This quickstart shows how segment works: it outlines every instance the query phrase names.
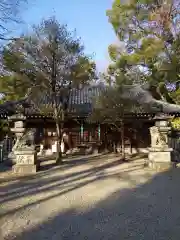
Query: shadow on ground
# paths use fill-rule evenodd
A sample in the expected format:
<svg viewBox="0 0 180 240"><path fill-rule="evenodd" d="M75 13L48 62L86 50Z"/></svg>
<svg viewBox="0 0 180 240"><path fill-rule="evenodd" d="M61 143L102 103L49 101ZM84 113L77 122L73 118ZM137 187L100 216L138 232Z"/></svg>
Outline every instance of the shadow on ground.
<svg viewBox="0 0 180 240"><path fill-rule="evenodd" d="M21 229L21 233L16 234L10 233L5 240L10 240L14 239L21 240L39 240L43 239L62 240L99 240L103 239L108 240L127 240L131 239L136 240L179 240L180 232L180 193L179 189L180 175L180 169L178 168L157 174L153 174L145 169L143 175L138 174L132 175L132 173L143 169L143 164L138 162L118 170L114 170L114 167L119 166L120 160L116 160L111 163L106 163L103 165L81 171L78 170L72 173L67 173L61 176L56 175L52 177L47 176L42 178L18 180L7 185L1 186L0 203L1 206L9 201L17 202L18 199L40 193L45 195L40 199L33 202L29 202L25 205L16 207L9 210L2 208L1 217L5 221L11 218L13 213L17 215L26 210L55 198L62 196L70 192L80 189L90 184L112 179L116 179L117 185L124 181L134 186L130 188L123 187L115 191L104 200L100 201L86 209L77 208L73 206L54 215L39 224L27 226L27 228ZM140 178L144 177L149 179L145 184L141 184ZM45 196L48 191L51 195ZM56 190L55 194L52 190Z"/></svg>
<svg viewBox="0 0 180 240"><path fill-rule="evenodd" d="M169 239L179 240L180 232L180 214L179 210L180 200L179 187L180 173L178 168L173 170L160 174L147 184L130 190L128 189L123 189L120 191L114 192L110 197L99 203L93 208L86 212L82 212L76 209L69 209L68 211L61 213L38 226L34 227L28 231L25 231L15 238L8 238L11 239L25 240L40 239L51 239L55 240L66 239L75 239L79 240L84 239L90 239L97 240L104 239L111 240L109 239L118 240L120 239L149 240L155 239L160 240L171 240Z"/></svg>
<svg viewBox="0 0 180 240"><path fill-rule="evenodd" d="M59 196L75 190L93 182L104 178L116 176L116 173L108 174L103 174L103 172L116 166L125 163L118 158L117 160L99 165L98 164L99 159L95 162L93 168L87 168L82 170L72 171L62 175L58 174L54 176L49 176L49 173L53 174L51 173L55 170L53 169L50 171L45 172L42 174L25 177L17 178L14 177L14 181L4 185L0 186L0 205L9 201L14 201L20 198L30 196L34 194L43 193L49 192L58 188L60 192L63 188L62 192L56 195ZM65 167L61 166L61 168L57 168L55 169L57 173L60 171L62 172L66 170L72 170L66 165ZM1 216L7 215L7 213L2 213ZM8 214L16 211L15 209L8 213ZM77 184L78 181L83 181L79 184ZM69 186L64 189L67 184ZM49 200L48 196L45 200ZM127 171L123 168L124 172ZM92 161L95 161L94 157Z"/></svg>
<svg viewBox="0 0 180 240"><path fill-rule="evenodd" d="M68 169L78 166L86 165L95 166L97 165L97 162L102 162L106 158L112 158L116 157L117 158L121 161L121 155L119 154L111 154L105 153L92 156L94 155L89 155L70 157L64 158L63 161L62 165L57 166L55 160L52 160L52 157L40 158L39 160L40 164L40 168L38 173L24 176L19 175L19 176L12 174L8 174L8 178L5 174L5 178L2 174L7 172L11 173L12 167L13 166L7 166L5 162L0 164L0 185L2 183L13 181L16 180L29 180L36 178L37 174L40 176L46 175L46 171L58 171L61 169L62 171ZM130 156L127 157L131 161L137 160L135 159L146 158L148 154L134 154Z"/></svg>
<svg viewBox="0 0 180 240"><path fill-rule="evenodd" d="M65 158L63 159L63 163L58 165L56 164L55 160L52 160L52 157L40 158L40 168L38 172L34 174L24 175L26 176L14 174L2 175L1 174L2 173L7 172L11 173L12 167L8 166L4 163L3 162L0 166L0 183L10 182L16 180L26 181L27 180L31 180L37 177L37 174L39 177L48 174L48 171L53 171L55 172L61 170L61 171L66 170L72 168L76 166L89 165L93 165L97 166L98 161L99 162L103 162L105 158L113 158L116 156L113 154L101 154L99 155L87 155L76 157L70 158ZM117 159L121 159L121 155L116 155Z"/></svg>

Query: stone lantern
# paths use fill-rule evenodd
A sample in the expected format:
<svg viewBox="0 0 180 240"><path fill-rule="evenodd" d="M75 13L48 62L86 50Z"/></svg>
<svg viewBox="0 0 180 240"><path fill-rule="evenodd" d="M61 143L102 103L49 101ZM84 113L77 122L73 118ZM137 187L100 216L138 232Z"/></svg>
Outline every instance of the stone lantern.
<svg viewBox="0 0 180 240"><path fill-rule="evenodd" d="M13 163L11 164L15 164L16 162L16 157L14 153L15 149L19 146L18 145L20 139L23 135L25 131L24 124L25 126L24 120L25 122L26 117L20 114L15 114L17 115L14 115L10 117L8 117L8 119L9 121L14 123L14 127L10 128L11 132L15 134L16 138L16 141L12 149L12 152L8 155L8 159Z"/></svg>
<svg viewBox="0 0 180 240"><path fill-rule="evenodd" d="M35 132L35 129L29 129L29 130L25 128L25 122L26 118L25 116L20 114L17 114L10 117L9 116L9 120L14 122L14 126L11 130L16 136L16 141L14 147L13 145L12 153L7 157L11 158L12 162L15 163L13 167L13 171L16 173L33 173L37 171L37 153L35 149L34 141L33 140Z"/></svg>

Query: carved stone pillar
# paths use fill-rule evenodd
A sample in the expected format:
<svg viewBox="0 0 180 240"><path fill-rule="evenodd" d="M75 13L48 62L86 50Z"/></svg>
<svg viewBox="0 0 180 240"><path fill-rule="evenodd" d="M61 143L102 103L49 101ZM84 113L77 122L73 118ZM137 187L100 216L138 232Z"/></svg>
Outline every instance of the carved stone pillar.
<svg viewBox="0 0 180 240"><path fill-rule="evenodd" d="M172 158L172 153L173 149L168 146L168 134L171 130L171 127L168 126L168 121L166 120L158 120L157 122L156 120L155 126L154 126L150 128L151 140L151 146L149 150L148 159L149 159L148 164L151 167L157 169L173 167Z"/></svg>

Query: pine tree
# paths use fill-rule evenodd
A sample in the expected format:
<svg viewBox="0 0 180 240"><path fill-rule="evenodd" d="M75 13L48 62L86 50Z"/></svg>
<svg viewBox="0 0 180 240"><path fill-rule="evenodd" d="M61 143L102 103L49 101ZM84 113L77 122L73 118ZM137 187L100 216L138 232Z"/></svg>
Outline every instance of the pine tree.
<svg viewBox="0 0 180 240"><path fill-rule="evenodd" d="M163 99L167 101L173 102L172 96L175 96L167 91L167 85L171 84L176 87L180 76L180 59L179 55L180 47L180 32L179 26L180 20L179 16L180 4L178 1L168 0L163 0L159 1L153 0L133 0L125 1L115 0L112 6L112 9L107 11L107 14L112 25L119 40L125 43L124 51L119 51L118 46L110 46L110 54L111 58L114 62L116 68L125 74L136 67L142 68L145 76L141 76L142 81L147 81L150 85L157 86L156 91L160 93Z"/></svg>

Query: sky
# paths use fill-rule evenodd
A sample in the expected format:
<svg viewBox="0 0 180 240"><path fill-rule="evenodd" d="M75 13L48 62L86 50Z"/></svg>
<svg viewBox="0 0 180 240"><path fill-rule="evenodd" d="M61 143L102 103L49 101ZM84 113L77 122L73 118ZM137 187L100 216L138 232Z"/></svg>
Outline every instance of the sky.
<svg viewBox="0 0 180 240"><path fill-rule="evenodd" d="M94 58L97 64L98 70L104 71L109 62L109 58L107 49L109 45L115 42L116 37L111 25L108 21L106 14L106 10L110 8L112 4L112 0L70 0L31 0L26 10L23 15L23 18L26 24L25 23L21 31L25 31L28 29L34 24L38 24L42 18L47 18L52 16L56 16L57 20L62 23L67 24L70 30L76 29L77 34L82 40L85 46L85 50L87 54L95 54Z"/></svg>

